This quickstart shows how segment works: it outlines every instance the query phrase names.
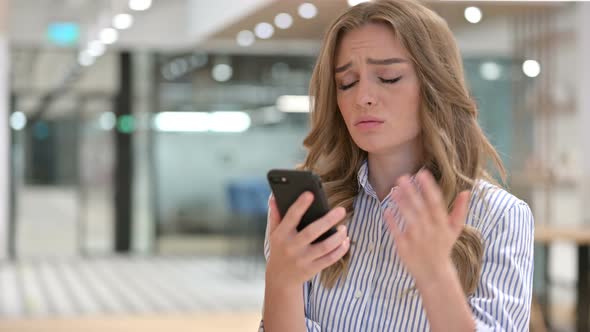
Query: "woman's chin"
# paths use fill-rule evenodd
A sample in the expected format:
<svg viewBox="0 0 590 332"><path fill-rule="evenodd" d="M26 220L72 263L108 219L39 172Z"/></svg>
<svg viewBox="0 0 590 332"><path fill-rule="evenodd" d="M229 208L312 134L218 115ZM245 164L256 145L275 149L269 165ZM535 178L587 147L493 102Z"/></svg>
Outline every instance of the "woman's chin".
<svg viewBox="0 0 590 332"><path fill-rule="evenodd" d="M378 152L382 150L382 147L378 145L372 144L357 144L361 150L362 150L370 154L380 153Z"/></svg>

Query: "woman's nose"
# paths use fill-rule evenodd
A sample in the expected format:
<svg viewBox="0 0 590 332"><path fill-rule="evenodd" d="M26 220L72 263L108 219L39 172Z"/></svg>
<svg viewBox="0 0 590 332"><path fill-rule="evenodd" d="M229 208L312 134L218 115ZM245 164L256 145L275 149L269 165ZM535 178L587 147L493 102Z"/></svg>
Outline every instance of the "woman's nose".
<svg viewBox="0 0 590 332"><path fill-rule="evenodd" d="M356 100L358 106L362 108L374 107L376 103L376 99L371 88L366 80L364 82L359 80L358 85Z"/></svg>

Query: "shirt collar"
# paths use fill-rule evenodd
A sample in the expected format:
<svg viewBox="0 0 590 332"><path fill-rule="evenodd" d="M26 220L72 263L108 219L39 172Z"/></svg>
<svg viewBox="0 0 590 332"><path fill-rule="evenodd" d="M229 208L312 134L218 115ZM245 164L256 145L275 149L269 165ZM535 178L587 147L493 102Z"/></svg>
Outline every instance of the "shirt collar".
<svg viewBox="0 0 590 332"><path fill-rule="evenodd" d="M366 158L361 165L361 166L358 171L357 175L358 179L359 189L363 188L366 192L368 188L370 188L372 192L373 190L368 180L368 161Z"/></svg>
<svg viewBox="0 0 590 332"><path fill-rule="evenodd" d="M365 193L373 197L377 198L376 193L368 180L369 175L368 160L369 159L365 159L361 165L357 174L359 189L364 189ZM419 190L420 188L419 184L416 179L416 174L410 175L410 180ZM398 186L396 186L391 189L392 192L396 190ZM423 166L420 170L425 169Z"/></svg>

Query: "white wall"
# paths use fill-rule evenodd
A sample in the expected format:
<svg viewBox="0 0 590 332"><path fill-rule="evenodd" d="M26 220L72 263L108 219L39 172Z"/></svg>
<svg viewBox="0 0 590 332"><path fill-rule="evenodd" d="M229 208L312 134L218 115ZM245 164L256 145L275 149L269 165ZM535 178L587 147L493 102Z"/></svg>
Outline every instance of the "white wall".
<svg viewBox="0 0 590 332"><path fill-rule="evenodd" d="M578 111L580 114L580 142L583 148L581 155L583 156L582 165L582 169L584 178L582 184L584 192L581 208L583 212L583 218L588 226L590 223L590 210L587 205L590 200L590 132L588 128L590 125L590 64L588 60L590 57L590 2L579 3L578 29L579 37L578 36L579 51L576 63L579 67L578 97Z"/></svg>
<svg viewBox="0 0 590 332"><path fill-rule="evenodd" d="M6 33L7 5L5 0L0 0L0 161L0 192L0 259L6 258L7 252L8 228L9 208L9 197L10 179L9 160L11 160L9 150L9 138L10 132L8 123L9 113L9 99L8 95L9 89L9 70L10 66L9 59L9 48Z"/></svg>
<svg viewBox="0 0 590 332"><path fill-rule="evenodd" d="M557 112L548 119L552 138L548 158L560 175L575 179L574 186L560 186L549 190L549 199L552 209L549 219L542 221L554 226L575 227L581 225L588 226L589 213L586 204L588 195L584 200L584 192L588 190L588 174L590 174L590 161L588 157L590 136L586 128L590 123L590 101L589 97L590 82L588 78L590 67L584 59L590 58L590 4L582 2L563 8L560 12L555 23L556 31L574 31L573 38L563 38L553 45L555 72L549 81L550 97L554 102L561 105L562 112ZM570 242L557 242L552 245L549 260L549 273L552 280L574 286L577 278L577 253L575 245ZM574 288L565 288L555 286L550 290L555 305L564 305L573 306L575 302ZM541 216L544 211L546 199L545 194L540 190L534 194L535 213ZM546 125L542 121L537 121L538 130ZM564 155L569 161L563 163Z"/></svg>
<svg viewBox="0 0 590 332"><path fill-rule="evenodd" d="M453 30L456 39L459 47L463 55L468 56L512 56L513 44L512 34L509 17L494 17L489 19L484 18L480 23L466 25L462 28Z"/></svg>

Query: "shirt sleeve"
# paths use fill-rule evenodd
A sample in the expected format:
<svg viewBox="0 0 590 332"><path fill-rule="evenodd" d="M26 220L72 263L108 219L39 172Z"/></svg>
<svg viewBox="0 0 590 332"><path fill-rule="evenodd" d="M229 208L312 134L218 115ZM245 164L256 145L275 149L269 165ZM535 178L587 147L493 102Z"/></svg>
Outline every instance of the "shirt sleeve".
<svg viewBox="0 0 590 332"><path fill-rule="evenodd" d="M305 323L307 332L321 332L321 328L318 323L308 318L309 306L310 282L305 282L302 290L304 295L305 317ZM265 233L264 248L264 255L266 260L268 260L270 254L269 233L269 222L270 212L267 217L267 225ZM261 319L258 331L260 332L264 332L264 323Z"/></svg>
<svg viewBox="0 0 590 332"><path fill-rule="evenodd" d="M529 325L532 294L534 231L534 222L531 210L526 203L520 201L507 210L487 236L483 235L486 246L484 254L482 271L479 285L475 293L469 300L476 322L476 331L528 331Z"/></svg>

